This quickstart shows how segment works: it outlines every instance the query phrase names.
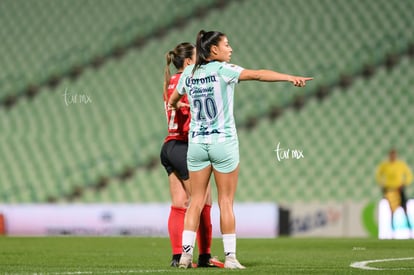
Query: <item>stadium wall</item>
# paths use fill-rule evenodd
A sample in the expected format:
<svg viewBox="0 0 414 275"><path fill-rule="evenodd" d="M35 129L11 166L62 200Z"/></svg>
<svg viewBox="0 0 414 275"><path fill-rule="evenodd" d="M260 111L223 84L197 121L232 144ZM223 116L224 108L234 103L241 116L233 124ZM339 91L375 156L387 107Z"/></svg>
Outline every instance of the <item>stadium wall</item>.
<svg viewBox="0 0 414 275"><path fill-rule="evenodd" d="M124 235L139 236L168 236L167 225L170 204L166 203L156 204L70 204L64 205L42 204L32 204L0 205L0 214L2 222L3 234L11 236L46 236L55 235L120 236ZM274 238L283 235L298 237L378 237L377 202L363 201L365 202L329 203L293 203L287 207L272 203L235 203L235 214L237 218L237 233L239 238ZM213 236L219 238L219 210L217 205L213 205L212 212Z"/></svg>

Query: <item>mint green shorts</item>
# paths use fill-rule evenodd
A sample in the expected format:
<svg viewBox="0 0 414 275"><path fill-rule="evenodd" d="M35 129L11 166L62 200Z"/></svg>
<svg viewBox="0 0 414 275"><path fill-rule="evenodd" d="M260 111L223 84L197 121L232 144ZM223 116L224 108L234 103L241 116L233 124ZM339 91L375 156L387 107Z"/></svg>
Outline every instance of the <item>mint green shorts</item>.
<svg viewBox="0 0 414 275"><path fill-rule="evenodd" d="M189 171L198 171L203 169L210 165L212 165L215 170L222 173L229 173L235 170L239 163L239 152L238 139L233 139L235 140L226 141L219 143L211 144L199 143L189 143L187 155L187 165Z"/></svg>

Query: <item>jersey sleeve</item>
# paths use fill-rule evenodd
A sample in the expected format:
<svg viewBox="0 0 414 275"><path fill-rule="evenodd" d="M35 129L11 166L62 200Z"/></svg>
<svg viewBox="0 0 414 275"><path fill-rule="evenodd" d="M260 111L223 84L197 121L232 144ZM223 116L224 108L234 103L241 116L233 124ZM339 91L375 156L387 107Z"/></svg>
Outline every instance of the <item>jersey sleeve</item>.
<svg viewBox="0 0 414 275"><path fill-rule="evenodd" d="M244 68L241 67L233 64L223 63L222 62L222 66L220 66L219 70L219 74L223 79L226 82L230 84L231 83L235 84L238 83L239 77L241 73Z"/></svg>
<svg viewBox="0 0 414 275"><path fill-rule="evenodd" d="M186 93L185 86L185 79L187 79L187 76L183 73L180 78L176 87L176 89L180 95L184 95Z"/></svg>
<svg viewBox="0 0 414 275"><path fill-rule="evenodd" d="M380 163L377 168L375 175L376 180L378 184L382 186L384 183L383 176L384 178L383 172L385 163L384 165L384 163Z"/></svg>
<svg viewBox="0 0 414 275"><path fill-rule="evenodd" d="M411 170L409 166L404 162L403 163L405 172L404 170L404 181L405 185L410 185L413 179L413 175Z"/></svg>

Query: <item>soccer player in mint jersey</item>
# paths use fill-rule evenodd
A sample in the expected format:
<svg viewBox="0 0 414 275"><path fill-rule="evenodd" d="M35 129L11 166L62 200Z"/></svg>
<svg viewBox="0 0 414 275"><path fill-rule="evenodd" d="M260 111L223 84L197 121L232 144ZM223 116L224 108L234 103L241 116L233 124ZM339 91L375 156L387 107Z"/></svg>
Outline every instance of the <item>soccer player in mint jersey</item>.
<svg viewBox="0 0 414 275"><path fill-rule="evenodd" d="M171 266L177 267L181 256L182 244L182 235L184 224L185 213L189 202L189 175L187 166L188 133L189 129L190 115L188 101L186 97L182 97L176 110L167 110L167 103L169 98L175 89L184 68L195 61L195 46L189 43L181 43L166 54L166 59L164 91L164 102L168 126L168 134L163 144L160 156L162 165L165 167L168 175L170 192L172 203L168 223L168 228L173 255L172 258ZM202 267L221 266L217 260L211 258L211 243L212 237L211 214L211 199L210 192L206 192L205 203L200 214L200 226L197 234L199 253L198 267ZM170 65L172 62L178 72L171 76L170 71Z"/></svg>
<svg viewBox="0 0 414 275"><path fill-rule="evenodd" d="M197 228L199 224L199 219L209 187L209 180L212 172L214 174L218 193L218 202L220 210L220 224L225 256L225 268L236 269L245 269L236 258L236 238L235 219L233 209L233 203L237 185L239 166L239 155L238 140L233 113L234 88L240 81L251 80L271 82L287 81L298 87L302 87L313 78L288 75L268 70L249 70L239 66L227 63L231 58L232 51L227 36L221 32L201 30L197 35L196 50L197 55L195 64L186 67L174 92L169 100L168 105L169 109L175 109L180 98L187 94L190 103L191 117L187 158L188 168L190 173L191 195L191 201L187 211L184 226L182 245L183 252L179 266L185 268L190 267L192 260Z"/></svg>

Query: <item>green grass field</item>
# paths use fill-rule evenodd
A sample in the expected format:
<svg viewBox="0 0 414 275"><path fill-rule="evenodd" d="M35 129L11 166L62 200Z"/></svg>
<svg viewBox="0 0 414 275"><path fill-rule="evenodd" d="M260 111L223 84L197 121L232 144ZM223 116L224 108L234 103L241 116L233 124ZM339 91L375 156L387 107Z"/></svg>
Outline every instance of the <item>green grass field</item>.
<svg viewBox="0 0 414 275"><path fill-rule="evenodd" d="M170 253L169 240L165 238L105 237L42 237L34 238L0 237L0 274L16 275L29 274L81 275L86 274L157 274L161 273L176 274L227 274L238 272L245 274L371 274L414 274L414 240L396 240L356 239L290 238L264 239L239 239L237 245L237 254L240 262L246 266L247 270L229 270L216 268L183 270L169 267ZM382 262L370 263L366 266L379 270L366 270L354 268L349 265L354 262L374 260L380 259L395 259ZM214 239L212 248L213 254L223 259L221 239Z"/></svg>

